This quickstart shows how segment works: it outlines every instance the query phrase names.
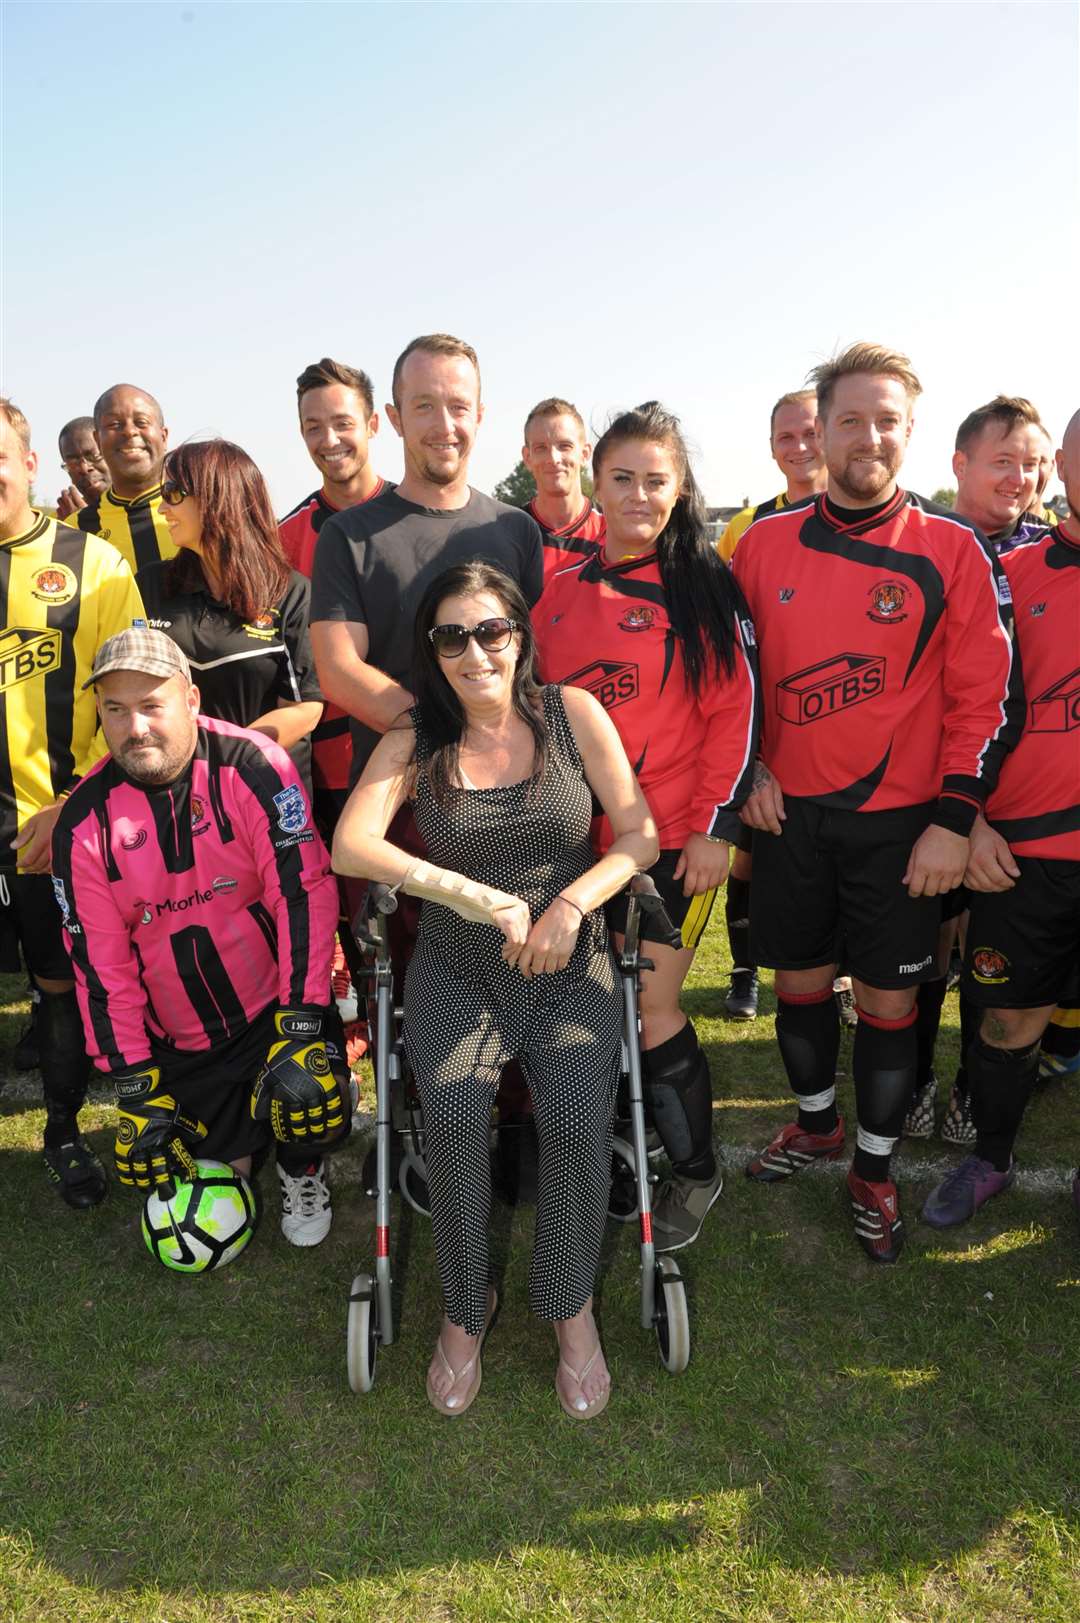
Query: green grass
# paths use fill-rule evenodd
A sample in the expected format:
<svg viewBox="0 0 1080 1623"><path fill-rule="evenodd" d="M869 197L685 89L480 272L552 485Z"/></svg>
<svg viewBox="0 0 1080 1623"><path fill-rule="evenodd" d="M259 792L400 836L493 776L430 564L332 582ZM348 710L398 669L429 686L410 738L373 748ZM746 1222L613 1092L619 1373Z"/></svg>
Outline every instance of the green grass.
<svg viewBox="0 0 1080 1623"><path fill-rule="evenodd" d="M338 1162L335 1229L319 1251L302 1255L280 1238L270 1177L267 1218L245 1256L219 1275L191 1280L154 1266L137 1233L138 1199L115 1186L96 1213L70 1214L45 1186L36 1154L42 1114L12 1082L0 1099L3 1216L0 1255L0 1618L71 1623L246 1623L257 1621L576 1619L1063 1620L1080 1616L1080 1485L1078 1475L1080 1252L1065 1177L1078 1155L1076 1083L1037 1097L1020 1148L1027 1165L1057 1169L1056 1188L1004 1196L959 1233L936 1235L915 1220L940 1143L902 1151L899 1178L910 1242L897 1268L875 1272L854 1246L839 1176L816 1168L786 1187L758 1189L734 1171L700 1242L681 1257L691 1303L693 1358L683 1377L668 1377L637 1320L637 1252L633 1230L610 1227L597 1303L616 1388L607 1415L585 1428L562 1418L553 1393L554 1340L527 1315L526 1282L532 1211L495 1207L492 1241L505 1305L486 1352L483 1390L468 1417L448 1423L427 1406L422 1381L440 1315L429 1225L394 1206L400 1340L381 1354L374 1393L353 1397L345 1380L345 1300L350 1276L372 1258L372 1205L359 1189L360 1136ZM713 923L687 997L716 1069L718 1133L731 1149L756 1144L788 1116L787 1094L767 1017L747 1030L718 1019L725 974L721 926ZM13 1042L20 1019L18 982L0 982L0 1050ZM947 1000L940 1070L949 1076L956 1053L956 998ZM91 1139L107 1155L112 1111L102 1102L86 1112Z"/></svg>

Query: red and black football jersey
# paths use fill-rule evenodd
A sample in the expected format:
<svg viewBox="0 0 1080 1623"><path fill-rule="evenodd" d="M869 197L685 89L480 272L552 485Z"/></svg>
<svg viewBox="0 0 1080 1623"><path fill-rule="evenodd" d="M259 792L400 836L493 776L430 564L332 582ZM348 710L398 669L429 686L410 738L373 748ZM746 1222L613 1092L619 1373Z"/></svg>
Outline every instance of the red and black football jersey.
<svg viewBox="0 0 1080 1623"><path fill-rule="evenodd" d="M352 746L347 713L327 700L321 719L312 735L312 777L315 786L321 789L348 790L352 757ZM320 488L300 502L279 524L279 534L283 548L293 568L311 579L316 545L323 521L341 511L329 504ZM369 499L374 499L388 487L381 478Z"/></svg>
<svg viewBox="0 0 1080 1623"><path fill-rule="evenodd" d="M732 840L740 830L737 810L750 791L760 721L753 633L748 616L735 613L735 668L730 677L722 671L708 678L698 699L686 683L681 643L672 627L655 553L608 565L600 550L553 575L532 614L544 680L581 686L594 694L611 716L655 818L662 849L679 849L692 831ZM606 818L599 832L599 849L605 850L613 838Z"/></svg>
<svg viewBox="0 0 1080 1623"><path fill-rule="evenodd" d="M1004 759L997 784L987 800L986 816L1018 855L1080 861L1080 540L1061 525L1007 554L1002 562L1012 593L1016 640L1023 664L1026 710L1023 733L1015 749Z"/></svg>
<svg viewBox="0 0 1080 1623"><path fill-rule="evenodd" d="M544 552L544 577L545 585L557 570L574 563L579 557L593 553L606 535L606 520L586 497L584 508L570 524L558 530L553 530L536 510L535 500L530 502L526 509L536 521L541 530Z"/></svg>
<svg viewBox="0 0 1080 1623"><path fill-rule="evenodd" d="M764 713L762 757L785 792L847 809L878 810L940 801L934 821L967 832L1022 721L1022 687L1010 635L1007 581L983 536L970 522L902 490L881 509L854 522L842 522L824 495L762 517L750 527L735 553L733 569L746 597L758 637Z"/></svg>

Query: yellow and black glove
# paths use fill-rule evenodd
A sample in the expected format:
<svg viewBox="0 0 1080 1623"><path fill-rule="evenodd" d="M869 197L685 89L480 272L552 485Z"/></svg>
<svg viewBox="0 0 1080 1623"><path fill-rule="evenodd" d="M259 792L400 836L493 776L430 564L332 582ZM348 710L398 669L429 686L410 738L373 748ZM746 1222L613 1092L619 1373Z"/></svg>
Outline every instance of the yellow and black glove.
<svg viewBox="0 0 1080 1623"><path fill-rule="evenodd" d="M148 1190L177 1178L190 1181L197 1175L196 1165L185 1139L194 1147L207 1136L207 1128L202 1122L183 1114L175 1099L162 1089L159 1067L148 1065L144 1068L117 1074L112 1078L119 1115L114 1153L118 1177L121 1183Z"/></svg>
<svg viewBox="0 0 1080 1623"><path fill-rule="evenodd" d="M271 1044L264 1067L254 1085L251 1100L252 1119L269 1121L276 1140L283 1143L311 1143L336 1137L345 1125L344 1091L347 1095L348 1066L343 1053L331 1035L328 1039L328 1011L315 1006L278 1010L275 1016L276 1040Z"/></svg>

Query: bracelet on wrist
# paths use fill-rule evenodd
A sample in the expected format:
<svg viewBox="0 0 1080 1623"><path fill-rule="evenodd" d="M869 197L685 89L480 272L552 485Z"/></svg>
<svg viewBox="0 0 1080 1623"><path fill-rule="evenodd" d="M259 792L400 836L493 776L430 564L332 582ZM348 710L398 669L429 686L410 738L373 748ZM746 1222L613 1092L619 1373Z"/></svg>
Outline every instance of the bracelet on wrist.
<svg viewBox="0 0 1080 1623"><path fill-rule="evenodd" d="M583 919L585 915L583 909L571 898L564 893L559 892L557 898L566 902L578 911L579 915Z"/></svg>

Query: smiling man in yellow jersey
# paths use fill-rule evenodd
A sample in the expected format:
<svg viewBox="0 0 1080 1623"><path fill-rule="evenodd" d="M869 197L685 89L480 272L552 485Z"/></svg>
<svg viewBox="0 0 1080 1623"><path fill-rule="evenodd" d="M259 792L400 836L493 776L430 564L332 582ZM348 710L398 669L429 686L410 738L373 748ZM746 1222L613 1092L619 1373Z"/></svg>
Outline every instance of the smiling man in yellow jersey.
<svg viewBox="0 0 1080 1623"><path fill-rule="evenodd" d="M159 403L145 391L128 384L117 384L106 391L95 404L93 418L100 449L110 474L110 488L70 517L84 533L95 534L110 542L124 557L133 573L153 562L173 556L177 550L160 510L161 471L169 438Z"/></svg>
<svg viewBox="0 0 1080 1623"><path fill-rule="evenodd" d="M761 504L747 506L734 515L717 544L720 555L729 565L737 544L754 519L824 491L828 476L815 428L817 401L813 389L803 389L783 395L773 406L770 421L770 450L787 483L784 492ZM749 905L751 870L751 830L743 828L735 850L725 892L725 911L732 965L731 983L723 1006L729 1019L748 1020L756 1018L758 1005L757 971L749 947Z"/></svg>
<svg viewBox="0 0 1080 1623"><path fill-rule="evenodd" d="M77 1115L85 1099L88 1066L70 962L60 929L65 898L50 878L52 830L65 796L104 751L93 693L84 689L96 650L105 639L143 617L143 607L129 567L111 545L41 514L30 505L30 488L39 468L25 417L10 400L0 399L0 772L0 971L17 972L21 953L41 997L36 1021L46 1112L44 1161L48 1176L67 1205L80 1210L98 1204L107 1192L103 1166L78 1130Z"/></svg>
<svg viewBox="0 0 1080 1623"><path fill-rule="evenodd" d="M716 545L724 562L730 563L737 544L754 519L822 492L826 487L827 473L815 429L817 402L813 390L800 390L783 395L773 407L770 422L770 447L773 458L786 480L786 491L763 503L745 507L733 516Z"/></svg>

